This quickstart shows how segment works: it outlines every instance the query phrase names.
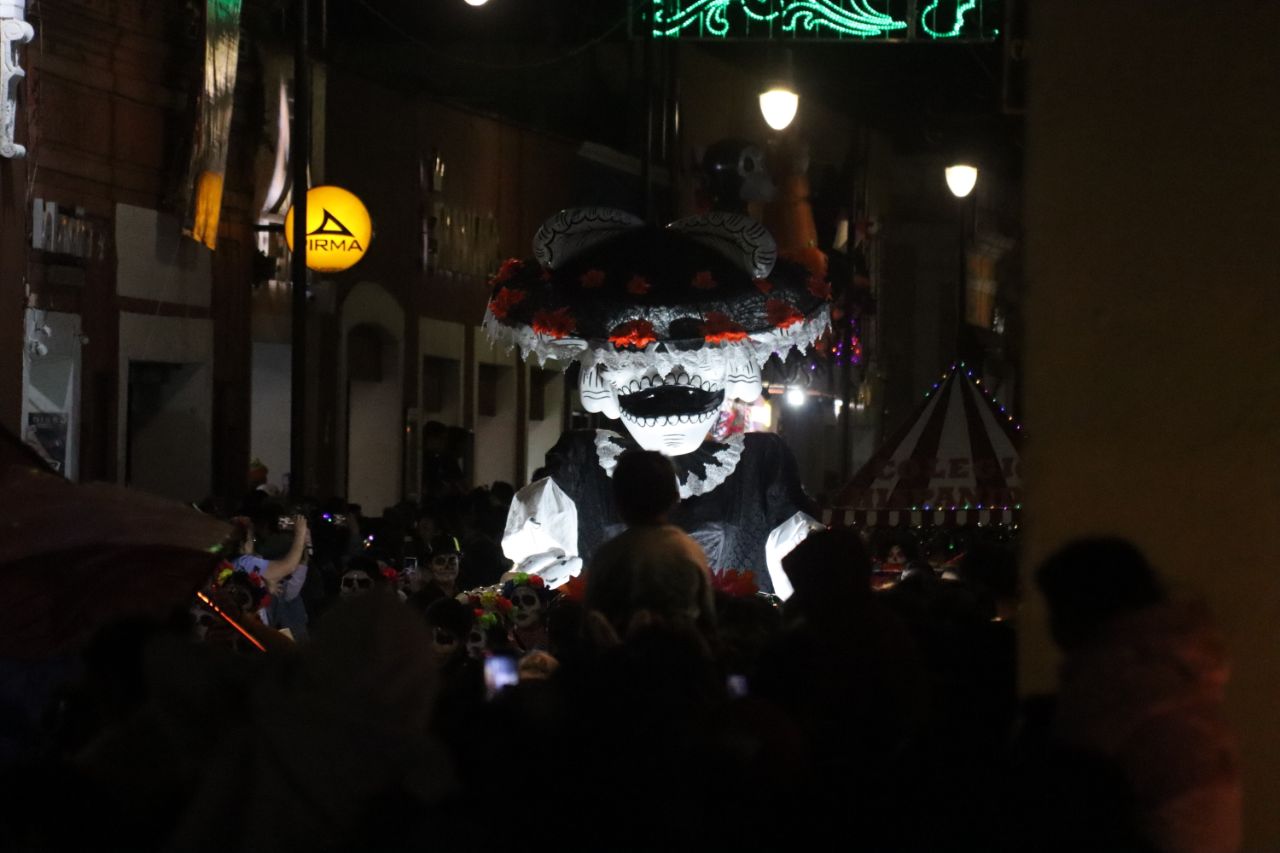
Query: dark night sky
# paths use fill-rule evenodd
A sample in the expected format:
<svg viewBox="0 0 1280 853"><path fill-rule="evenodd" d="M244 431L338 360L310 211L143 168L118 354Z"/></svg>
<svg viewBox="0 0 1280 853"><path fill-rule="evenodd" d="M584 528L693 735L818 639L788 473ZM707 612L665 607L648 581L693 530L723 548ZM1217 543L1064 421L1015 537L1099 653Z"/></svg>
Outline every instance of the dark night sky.
<svg viewBox="0 0 1280 853"><path fill-rule="evenodd" d="M436 96L570 137L587 138L624 150L634 150L639 138L638 120L625 118L644 114L639 105L640 50L628 37L626 0L495 0L477 9L460 0L326 0L313 0L313 18L327 22L327 60L388 84ZM1002 53L1000 44L844 44L803 44L794 49L797 82L804 95L889 132L902 150L927 150L938 146L1012 149L1019 143L1020 118L1003 114L1001 96ZM718 58L758 70L766 45L740 42L700 45ZM276 29L285 27L283 12L274 14Z"/></svg>

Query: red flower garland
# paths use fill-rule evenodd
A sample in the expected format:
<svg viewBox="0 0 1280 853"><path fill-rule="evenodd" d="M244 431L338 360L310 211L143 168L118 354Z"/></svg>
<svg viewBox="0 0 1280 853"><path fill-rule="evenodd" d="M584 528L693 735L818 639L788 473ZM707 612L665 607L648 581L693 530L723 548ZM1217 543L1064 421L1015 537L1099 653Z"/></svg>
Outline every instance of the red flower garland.
<svg viewBox="0 0 1280 853"><path fill-rule="evenodd" d="M702 290L709 290L717 287L718 283L710 271L700 271L694 277L691 283L694 288Z"/></svg>
<svg viewBox="0 0 1280 853"><path fill-rule="evenodd" d="M702 333L706 342L716 344L737 341L747 338L748 334L745 328L732 320L725 313L712 311L707 313L702 328Z"/></svg>
<svg viewBox="0 0 1280 853"><path fill-rule="evenodd" d="M774 286L768 279L762 278L753 278L753 283L759 292L767 295L773 290Z"/></svg>
<svg viewBox="0 0 1280 853"><path fill-rule="evenodd" d="M816 276L811 276L808 280L807 287L809 292L814 296L821 299L828 300L832 299L832 288L831 283L824 278Z"/></svg>
<svg viewBox="0 0 1280 853"><path fill-rule="evenodd" d="M633 295L645 295L651 290L652 286L645 278L639 275L634 275L628 282L626 286L627 292Z"/></svg>
<svg viewBox="0 0 1280 853"><path fill-rule="evenodd" d="M519 272L523 264L519 259L511 258L506 260L501 264L499 269L492 277L489 282L490 285L495 286L503 283L509 280Z"/></svg>
<svg viewBox="0 0 1280 853"><path fill-rule="evenodd" d="M558 339L564 338L576 329L576 322L570 313L570 309L568 306L553 310L543 309L534 313L532 320L532 327L535 333Z"/></svg>
<svg viewBox="0 0 1280 853"><path fill-rule="evenodd" d="M620 349L628 347L643 349L658 339L656 331L650 321L639 319L624 323L615 328L608 339L615 347Z"/></svg>
<svg viewBox="0 0 1280 853"><path fill-rule="evenodd" d="M766 315L769 323L779 329L784 329L804 319L804 315L788 302L771 297L766 304Z"/></svg>
<svg viewBox="0 0 1280 853"><path fill-rule="evenodd" d="M579 280L582 287L588 289L594 289L604 286L606 275L604 271L599 269L590 269L580 276Z"/></svg>
<svg viewBox="0 0 1280 853"><path fill-rule="evenodd" d="M505 319L512 308L523 300L527 294L523 291L510 289L503 287L498 290L487 306L495 318Z"/></svg>

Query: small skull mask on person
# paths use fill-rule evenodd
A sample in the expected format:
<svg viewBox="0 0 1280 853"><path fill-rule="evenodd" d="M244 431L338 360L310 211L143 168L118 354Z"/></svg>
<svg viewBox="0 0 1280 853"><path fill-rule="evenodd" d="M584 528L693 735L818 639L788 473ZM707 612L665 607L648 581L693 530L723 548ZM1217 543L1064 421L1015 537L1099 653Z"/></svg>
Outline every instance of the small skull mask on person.
<svg viewBox="0 0 1280 853"><path fill-rule="evenodd" d="M513 624L517 629L529 629L545 622L547 608L553 595L546 587L544 579L540 576L517 573L505 580L502 591L504 597L511 601L512 606L510 617Z"/></svg>
<svg viewBox="0 0 1280 853"><path fill-rule="evenodd" d="M431 554L428 569L432 584L451 594L459 576L462 556L461 549L457 538L450 535L441 535L434 538L431 543Z"/></svg>
<svg viewBox="0 0 1280 853"><path fill-rule="evenodd" d="M475 616L469 607L454 599L437 599L427 608L424 615L432 634L432 655L438 665L442 666L469 651L469 641ZM479 639L483 645L483 635Z"/></svg>

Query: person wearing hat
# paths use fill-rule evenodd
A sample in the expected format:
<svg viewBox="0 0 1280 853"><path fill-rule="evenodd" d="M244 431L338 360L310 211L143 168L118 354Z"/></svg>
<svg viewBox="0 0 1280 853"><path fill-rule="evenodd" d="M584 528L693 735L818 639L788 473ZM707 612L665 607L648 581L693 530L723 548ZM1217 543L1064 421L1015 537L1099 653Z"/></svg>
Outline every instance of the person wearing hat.
<svg viewBox="0 0 1280 853"><path fill-rule="evenodd" d="M732 435L721 443L707 438L726 402L755 400L761 395L761 365L773 355L808 349L829 326L830 283L801 264L778 258L774 240L759 222L738 214L717 211L655 228L622 211L592 208L562 211L545 223L534 238L535 259L506 261L494 276L484 326L494 342L520 348L521 356L580 365L580 393L584 409L619 420L626 433L607 429L567 432L547 455L548 476L521 489L511 504L503 540L504 552L525 571L542 575L551 587L565 582L600 545L624 529L609 484L621 453L638 447L668 455L677 471L680 502L669 518L701 544L712 570L732 568L751 571L761 589L785 597L791 591L780 558L815 526L816 507L802 489L793 456L778 436L764 433Z"/></svg>
<svg viewBox="0 0 1280 853"><path fill-rule="evenodd" d="M441 533L433 537L428 544L429 557L427 561L425 582L414 596L415 604L424 609L433 602L443 598L454 598L459 592L458 581L463 553L458 539L454 535Z"/></svg>

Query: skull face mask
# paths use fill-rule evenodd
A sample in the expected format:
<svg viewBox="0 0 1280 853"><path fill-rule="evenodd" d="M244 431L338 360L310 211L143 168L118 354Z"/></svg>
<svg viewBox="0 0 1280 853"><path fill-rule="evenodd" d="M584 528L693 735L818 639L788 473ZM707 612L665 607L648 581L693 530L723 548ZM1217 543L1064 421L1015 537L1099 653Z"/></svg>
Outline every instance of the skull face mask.
<svg viewBox="0 0 1280 853"><path fill-rule="evenodd" d="M760 374L750 347L742 346L683 351L659 342L651 351L621 354L593 348L581 375L580 394L584 409L620 419L640 447L674 456L692 452L703 442L726 400L754 401L761 393Z"/></svg>
<svg viewBox="0 0 1280 853"><path fill-rule="evenodd" d="M341 597L348 597L363 594L372 589L374 581L365 571L351 570L346 572L341 576L339 593Z"/></svg>
<svg viewBox="0 0 1280 853"><path fill-rule="evenodd" d="M431 558L430 569L432 579L437 583L443 585L450 585L456 581L460 570L460 556L456 554L439 554Z"/></svg>
<svg viewBox="0 0 1280 853"><path fill-rule="evenodd" d="M520 628L527 628L537 623L543 616L543 605L540 597L534 589L528 586L522 586L514 591L510 597L513 605L511 616L513 623Z"/></svg>
<svg viewBox="0 0 1280 853"><path fill-rule="evenodd" d="M734 213L713 213L676 222L662 229L649 228L627 213L602 209L565 210L543 225L534 241L536 263L508 261L496 275L484 327L495 341L518 346L524 355L578 361L581 366L580 396L585 410L620 419L639 446L675 457L697 451L727 400L755 401L761 393L760 367L773 353L808 347L828 325L829 286L799 263L778 260L775 241L757 221Z"/></svg>
<svg viewBox="0 0 1280 853"><path fill-rule="evenodd" d="M477 625L470 630L467 636L465 646L468 655L474 659L484 659L487 646L487 639L485 631L481 626Z"/></svg>
<svg viewBox="0 0 1280 853"><path fill-rule="evenodd" d="M449 660L460 648L460 640L450 629L437 625L432 632L432 655L437 663L443 663Z"/></svg>

